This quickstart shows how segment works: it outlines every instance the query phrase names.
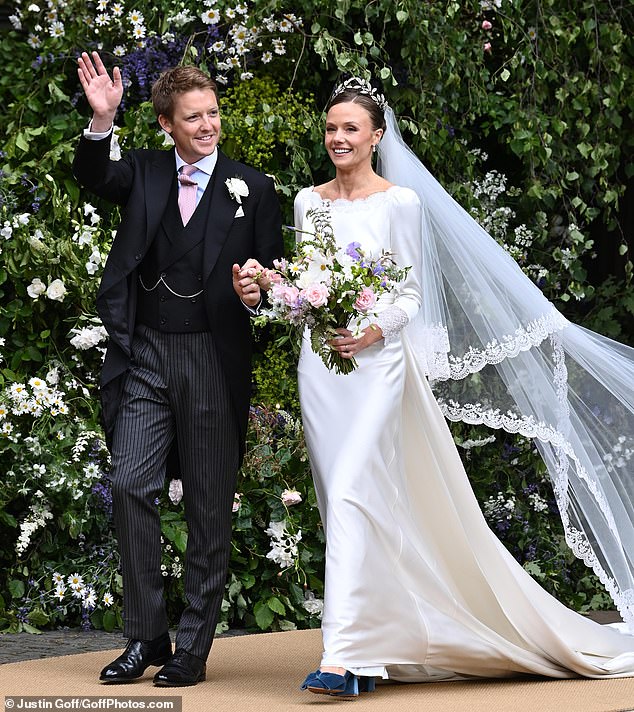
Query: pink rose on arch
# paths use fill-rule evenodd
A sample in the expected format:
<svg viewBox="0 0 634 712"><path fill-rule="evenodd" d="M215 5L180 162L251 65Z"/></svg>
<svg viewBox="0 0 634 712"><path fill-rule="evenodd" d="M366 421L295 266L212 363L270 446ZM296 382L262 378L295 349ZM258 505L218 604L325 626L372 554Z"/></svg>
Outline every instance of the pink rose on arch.
<svg viewBox="0 0 634 712"><path fill-rule="evenodd" d="M295 305L299 297L299 290L295 287L278 284L274 284L271 289L273 297L280 300L286 305L291 307Z"/></svg>
<svg viewBox="0 0 634 712"><path fill-rule="evenodd" d="M372 289L368 287L364 287L359 294L355 302L355 307L360 311L364 312L368 310L374 306L376 302L376 294Z"/></svg>
<svg viewBox="0 0 634 712"><path fill-rule="evenodd" d="M323 284L319 283L315 283L301 291L301 296L309 302L314 307L320 307L327 303L329 292L328 288Z"/></svg>
<svg viewBox="0 0 634 712"><path fill-rule="evenodd" d="M491 53L491 49L492 47L491 42L486 42L485 44L484 42L483 50L486 52Z"/></svg>
<svg viewBox="0 0 634 712"><path fill-rule="evenodd" d="M490 21L486 20L484 20L481 26L483 30L487 31L491 29L492 28L492 24Z"/></svg>
<svg viewBox="0 0 634 712"><path fill-rule="evenodd" d="M302 502L302 498L300 493L296 490L287 489L282 492L281 497L282 502L287 506L292 506L298 504Z"/></svg>

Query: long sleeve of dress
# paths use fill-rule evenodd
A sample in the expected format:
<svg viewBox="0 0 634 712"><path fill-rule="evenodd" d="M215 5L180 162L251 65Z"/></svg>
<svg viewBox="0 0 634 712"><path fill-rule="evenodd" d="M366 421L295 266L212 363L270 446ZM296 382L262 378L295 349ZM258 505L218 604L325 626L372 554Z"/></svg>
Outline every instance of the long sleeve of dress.
<svg viewBox="0 0 634 712"><path fill-rule="evenodd" d="M422 258L421 239L421 204L416 194L407 188L392 192L391 196L393 200L390 218L390 244L396 261L399 267L410 267L409 271L405 280L399 284L396 298L393 304L376 316L375 323L381 328L386 345L396 338L400 332L416 315L420 309L422 296L421 281L421 262Z"/></svg>

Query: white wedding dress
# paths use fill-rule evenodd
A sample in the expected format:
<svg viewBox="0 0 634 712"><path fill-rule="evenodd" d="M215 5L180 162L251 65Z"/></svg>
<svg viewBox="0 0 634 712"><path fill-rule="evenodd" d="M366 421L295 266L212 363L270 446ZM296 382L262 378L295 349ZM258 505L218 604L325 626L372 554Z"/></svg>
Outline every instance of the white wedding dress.
<svg viewBox="0 0 634 712"><path fill-rule="evenodd" d="M615 627L598 625L567 608L548 594L516 562L486 524L443 415L408 343L407 327L398 332L398 320L387 319L387 338L357 354L358 369L346 376L329 371L304 338L298 373L303 422L327 544L322 665L339 665L355 673L406 681L421 681L476 676L497 678L530 673L559 678L576 677L634 676L634 638ZM311 230L305 211L328 203L335 237L343 246L357 240L366 251L393 250L401 266L420 263L420 204L414 191L396 186L362 200L325 202L310 187L299 192L295 202L296 228ZM412 269L396 296L379 307L412 319L420 304L419 276Z"/></svg>

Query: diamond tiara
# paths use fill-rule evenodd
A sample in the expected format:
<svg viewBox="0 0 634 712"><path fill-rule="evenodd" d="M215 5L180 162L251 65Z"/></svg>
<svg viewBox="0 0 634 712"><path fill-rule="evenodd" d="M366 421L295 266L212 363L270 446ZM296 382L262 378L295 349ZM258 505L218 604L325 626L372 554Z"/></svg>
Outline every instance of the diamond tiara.
<svg viewBox="0 0 634 712"><path fill-rule="evenodd" d="M370 97L383 112L389 106L383 94L379 93L377 89L371 85L369 81L359 77L351 77L335 87L331 96L331 101L337 96L347 90L352 90Z"/></svg>

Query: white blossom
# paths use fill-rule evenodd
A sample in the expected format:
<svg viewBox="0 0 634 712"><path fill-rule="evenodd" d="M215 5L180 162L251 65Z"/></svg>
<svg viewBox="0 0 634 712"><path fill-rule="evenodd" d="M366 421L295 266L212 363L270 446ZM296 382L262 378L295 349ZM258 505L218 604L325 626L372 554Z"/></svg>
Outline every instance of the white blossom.
<svg viewBox="0 0 634 712"><path fill-rule="evenodd" d="M108 338L106 328L99 326L76 328L71 329L70 333L75 335L70 339L70 343L76 348L80 350L86 350L92 348Z"/></svg>
<svg viewBox="0 0 634 712"><path fill-rule="evenodd" d="M65 34L65 29L63 23L59 21L55 21L50 24L49 29L49 34L53 37L63 37Z"/></svg>
<svg viewBox="0 0 634 712"><path fill-rule="evenodd" d="M310 615L314 615L321 619L323 613L324 603L323 599L316 598L312 591L305 591L305 599L302 603L303 607Z"/></svg>
<svg viewBox="0 0 634 712"><path fill-rule="evenodd" d="M459 444L463 449L468 450L479 447L495 442L496 438L493 434L490 436L485 438L473 440L474 439L469 439L465 440Z"/></svg>
<svg viewBox="0 0 634 712"><path fill-rule="evenodd" d="M537 493L531 493L528 495L528 499L534 510L536 512L540 513L548 510L548 503Z"/></svg>
<svg viewBox="0 0 634 712"><path fill-rule="evenodd" d="M298 504L302 502L302 498L300 493L296 490L286 489L281 493L281 500L286 506L290 506Z"/></svg>
<svg viewBox="0 0 634 712"><path fill-rule="evenodd" d="M46 295L49 299L62 302L67 292L65 285L61 279L56 279L50 283L46 290Z"/></svg>
<svg viewBox="0 0 634 712"><path fill-rule="evenodd" d="M20 555L28 548L32 535L36 530L45 526L47 520L53 519L53 515L46 504L37 503L29 506L30 513L20 524L20 534L16 546L16 552Z"/></svg>
<svg viewBox="0 0 634 712"><path fill-rule="evenodd" d="M46 285L38 278L34 278L31 283L27 288L27 294L32 298L37 300L40 296L46 292Z"/></svg>
<svg viewBox="0 0 634 712"><path fill-rule="evenodd" d="M217 24L220 20L220 14L217 10L213 8L209 8L202 13L200 17L203 23L209 25L213 25Z"/></svg>
<svg viewBox="0 0 634 712"><path fill-rule="evenodd" d="M270 537L271 543L271 550L267 553L266 558L270 559L276 563L283 569L288 568L293 565L298 555L298 543L301 539L301 529L294 535L288 532L286 528L286 520L279 522L269 522L269 528L264 531Z"/></svg>

